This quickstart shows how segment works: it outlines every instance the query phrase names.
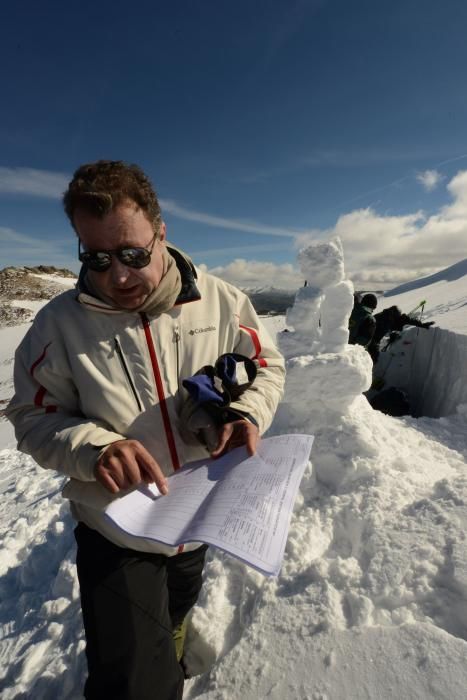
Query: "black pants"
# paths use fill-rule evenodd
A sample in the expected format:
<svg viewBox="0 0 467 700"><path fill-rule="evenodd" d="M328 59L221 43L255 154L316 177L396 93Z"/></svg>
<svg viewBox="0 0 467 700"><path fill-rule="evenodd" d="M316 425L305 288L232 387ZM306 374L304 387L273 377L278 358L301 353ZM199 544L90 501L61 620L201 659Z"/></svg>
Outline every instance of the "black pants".
<svg viewBox="0 0 467 700"><path fill-rule="evenodd" d="M183 673L176 657L171 629L182 620L197 600L202 582L202 572L207 546L171 557L118 547L81 522L74 531L77 544L77 566L86 639L86 653L89 673L84 692L86 700L178 700L182 698L183 686Z"/></svg>

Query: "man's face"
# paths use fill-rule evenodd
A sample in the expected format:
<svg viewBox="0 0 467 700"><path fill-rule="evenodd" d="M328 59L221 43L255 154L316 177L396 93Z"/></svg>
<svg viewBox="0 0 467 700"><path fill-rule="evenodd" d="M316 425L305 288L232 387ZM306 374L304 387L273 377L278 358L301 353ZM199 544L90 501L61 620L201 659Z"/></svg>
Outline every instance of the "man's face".
<svg viewBox="0 0 467 700"><path fill-rule="evenodd" d="M141 209L133 202L129 201L119 205L101 220L81 209L77 210L74 215L74 225L84 249L88 251L111 250L123 247L139 247L150 248L154 235L153 227ZM161 223L160 232L152 250L151 261L147 266L138 269L123 265L114 254L110 269L99 272L88 269L88 275L95 288L111 299L119 306L130 310L139 307L159 284L163 274L162 246L165 246L165 225Z"/></svg>

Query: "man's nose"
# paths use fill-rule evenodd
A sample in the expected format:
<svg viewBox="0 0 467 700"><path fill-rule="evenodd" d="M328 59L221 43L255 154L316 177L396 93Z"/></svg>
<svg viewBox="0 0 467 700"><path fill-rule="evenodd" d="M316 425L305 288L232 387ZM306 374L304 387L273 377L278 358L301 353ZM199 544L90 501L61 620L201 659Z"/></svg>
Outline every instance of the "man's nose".
<svg viewBox="0 0 467 700"><path fill-rule="evenodd" d="M116 256L112 256L112 263L111 268L112 282L119 285L125 283L128 278L130 274L130 270L127 266L120 262Z"/></svg>

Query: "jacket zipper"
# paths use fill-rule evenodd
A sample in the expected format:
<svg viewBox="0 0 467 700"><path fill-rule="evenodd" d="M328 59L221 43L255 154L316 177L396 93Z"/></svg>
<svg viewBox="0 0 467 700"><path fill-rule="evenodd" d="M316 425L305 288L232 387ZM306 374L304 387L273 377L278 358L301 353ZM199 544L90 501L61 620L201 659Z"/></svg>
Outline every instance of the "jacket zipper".
<svg viewBox="0 0 467 700"><path fill-rule="evenodd" d="M149 320L145 313L141 313L141 317L147 345L151 361L158 398L168 445L172 463L173 469L178 470L181 466L179 460L167 406L163 385L156 353L150 327Z"/></svg>
<svg viewBox="0 0 467 700"><path fill-rule="evenodd" d="M142 405L138 396L134 382L127 366L121 346L117 337L114 338L115 349L121 363L122 367L127 379L132 392L137 404L139 411L142 412Z"/></svg>
<svg viewBox="0 0 467 700"><path fill-rule="evenodd" d="M156 354L150 328L149 320L145 314L141 313L144 330L152 365L162 416L173 467L175 471L181 467L177 452L174 438L167 407L163 386ZM179 334L177 329L175 332L175 339L177 351L176 355L177 357L177 380L179 383ZM184 544L180 544L176 552L180 555L184 550Z"/></svg>
<svg viewBox="0 0 467 700"><path fill-rule="evenodd" d="M180 334L177 327L174 332L174 338L176 350L176 363L177 379L179 391L181 389L180 374Z"/></svg>

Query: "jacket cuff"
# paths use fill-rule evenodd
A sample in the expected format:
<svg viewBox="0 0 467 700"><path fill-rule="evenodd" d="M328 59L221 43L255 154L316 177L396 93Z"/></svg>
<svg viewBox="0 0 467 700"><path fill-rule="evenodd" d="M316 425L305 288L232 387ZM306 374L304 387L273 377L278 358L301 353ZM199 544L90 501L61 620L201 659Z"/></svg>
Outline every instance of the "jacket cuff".
<svg viewBox="0 0 467 700"><path fill-rule="evenodd" d="M232 408L232 405L226 408L221 410L222 421L223 423L232 422L239 419L245 420L253 424L257 427L259 427L257 420L249 413L240 409Z"/></svg>
<svg viewBox="0 0 467 700"><path fill-rule="evenodd" d="M81 481L96 481L95 477L94 468L99 458L109 445L115 442L126 439L125 437L116 433L105 431L106 434L94 439L91 443L83 444L79 449L79 456L77 462L75 473L69 475Z"/></svg>

